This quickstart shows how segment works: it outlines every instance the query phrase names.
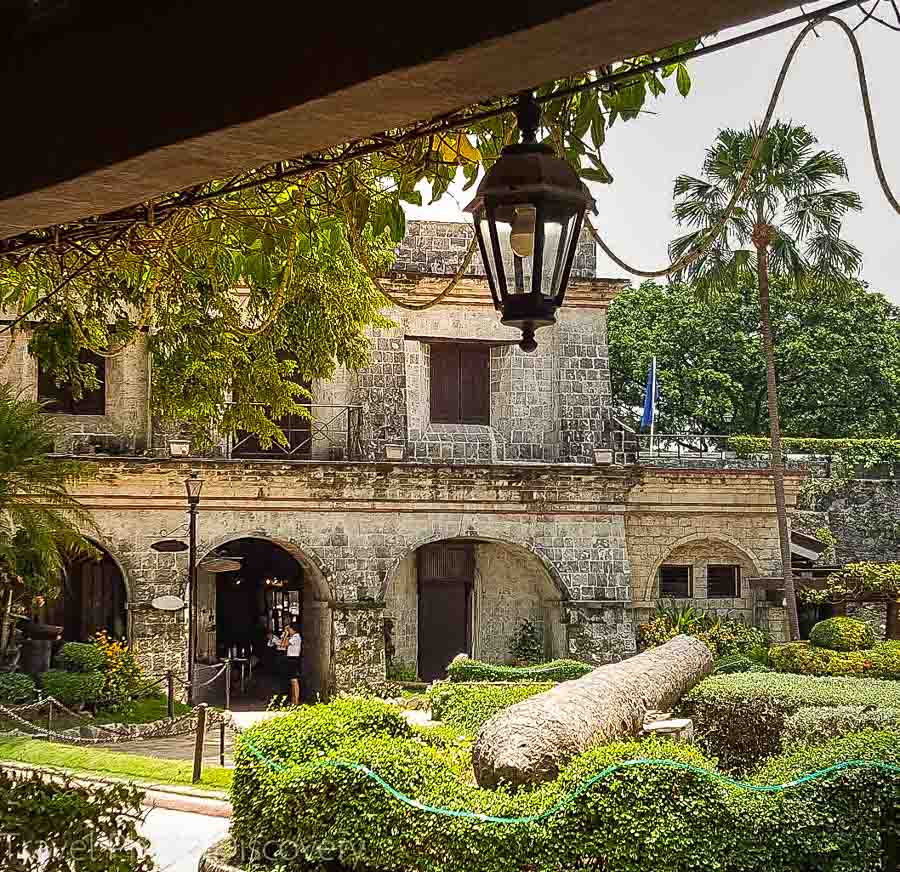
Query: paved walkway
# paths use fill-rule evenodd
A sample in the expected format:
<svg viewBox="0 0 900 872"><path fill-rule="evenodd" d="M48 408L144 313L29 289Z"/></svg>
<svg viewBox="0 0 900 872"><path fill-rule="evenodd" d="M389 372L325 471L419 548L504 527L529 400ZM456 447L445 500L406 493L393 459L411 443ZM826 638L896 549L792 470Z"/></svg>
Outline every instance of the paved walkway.
<svg viewBox="0 0 900 872"><path fill-rule="evenodd" d="M200 857L206 849L226 836L230 823L229 819L158 808L150 809L140 829L143 835L150 840L152 853L159 867L160 872L197 872Z"/></svg>

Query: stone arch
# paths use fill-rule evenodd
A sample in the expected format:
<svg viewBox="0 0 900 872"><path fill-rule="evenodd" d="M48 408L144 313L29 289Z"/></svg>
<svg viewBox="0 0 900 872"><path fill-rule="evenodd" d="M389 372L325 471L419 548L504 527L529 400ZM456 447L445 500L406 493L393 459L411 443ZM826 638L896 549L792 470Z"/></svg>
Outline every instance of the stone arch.
<svg viewBox="0 0 900 872"><path fill-rule="evenodd" d="M478 542L492 543L519 549L537 558L560 595L561 600L571 600L571 594L558 569L549 557L538 547L531 543L513 542L499 537L469 532L461 536L442 532L425 537L406 545L399 555L393 559L386 571L380 587L378 602L384 602L392 579L401 563L422 546L451 539L462 541L469 539Z"/></svg>
<svg viewBox="0 0 900 872"><path fill-rule="evenodd" d="M252 540L266 542L288 554L301 567L303 578L302 616L303 654L303 698L327 697L332 690L333 634L332 607L334 596L330 577L317 555L288 538L272 535L262 530L248 530L223 535L209 542L202 542L198 548L198 565L211 554L229 544L243 540ZM198 573L198 588L201 582ZM185 587L185 601L188 591Z"/></svg>
<svg viewBox="0 0 900 872"><path fill-rule="evenodd" d="M752 565L756 575L763 575L759 559L751 549L730 536L717 531L713 533L696 533L684 536L671 543L668 548L652 565L648 580L648 584L652 586L660 567L669 557L675 551L694 542L706 541L725 544L732 548Z"/></svg>
<svg viewBox="0 0 900 872"><path fill-rule="evenodd" d="M116 636L124 636L129 644L132 639L132 613L129 606L133 601L133 585L124 563L114 548L103 537L93 531L82 535L101 555L95 560L87 556L66 559L64 566L64 585L59 597L48 609L48 621L66 626L64 637L71 641L78 641L99 629L106 629ZM82 598L85 584L100 586L102 603L95 603L94 614L85 616ZM77 567L78 572L77 583L72 574ZM107 618L105 626L100 626L103 617ZM72 625L77 619L77 629Z"/></svg>
<svg viewBox="0 0 900 872"><path fill-rule="evenodd" d="M394 663L414 664L423 680L439 677L451 657L465 650L474 657L501 663L509 658L508 645L523 620L533 621L541 630L544 642L544 656L565 656L567 645L562 618L563 603L569 599L569 592L553 562L533 546L492 535L487 537L471 533L463 536L431 535L406 545L385 574L379 600L385 603L386 652ZM415 556L424 548L445 543L450 552L465 544L473 545L468 559L471 575L442 581L422 575L428 571ZM437 564L442 566L447 558L437 555ZM452 616L445 624L442 615ZM445 604L442 597L452 597Z"/></svg>

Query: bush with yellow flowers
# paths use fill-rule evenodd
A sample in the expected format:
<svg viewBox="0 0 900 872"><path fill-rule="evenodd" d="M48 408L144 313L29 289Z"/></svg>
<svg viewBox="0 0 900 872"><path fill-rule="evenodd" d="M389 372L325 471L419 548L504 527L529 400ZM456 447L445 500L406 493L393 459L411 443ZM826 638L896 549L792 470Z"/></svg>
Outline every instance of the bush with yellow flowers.
<svg viewBox="0 0 900 872"><path fill-rule="evenodd" d="M105 707L112 708L123 705L144 693L146 683L142 668L125 642L111 638L105 631L100 630L91 639L93 645L104 654L104 661L101 670L106 678L102 695L102 700Z"/></svg>

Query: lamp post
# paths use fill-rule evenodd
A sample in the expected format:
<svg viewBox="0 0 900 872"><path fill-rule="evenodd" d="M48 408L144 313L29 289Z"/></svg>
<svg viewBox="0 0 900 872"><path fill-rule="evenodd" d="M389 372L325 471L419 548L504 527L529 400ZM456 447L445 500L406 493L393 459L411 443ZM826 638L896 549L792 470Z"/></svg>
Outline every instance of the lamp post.
<svg viewBox="0 0 900 872"><path fill-rule="evenodd" d="M184 481L187 496L189 516L189 565L188 610L189 633L188 646L188 671L189 701L193 703L194 688L193 684L196 643L196 621L195 617L196 605L197 553L197 513L203 482L195 470Z"/></svg>
<svg viewBox="0 0 900 872"><path fill-rule="evenodd" d="M520 348L527 353L536 350L535 330L556 323L555 311L562 305L586 210L594 207L593 198L573 167L555 155L551 148L536 141L540 123L540 108L530 91L519 96L516 113L521 135L521 143L507 146L481 182L475 198L465 209L473 215L474 227L495 307L502 313L502 324L518 328L522 334Z"/></svg>

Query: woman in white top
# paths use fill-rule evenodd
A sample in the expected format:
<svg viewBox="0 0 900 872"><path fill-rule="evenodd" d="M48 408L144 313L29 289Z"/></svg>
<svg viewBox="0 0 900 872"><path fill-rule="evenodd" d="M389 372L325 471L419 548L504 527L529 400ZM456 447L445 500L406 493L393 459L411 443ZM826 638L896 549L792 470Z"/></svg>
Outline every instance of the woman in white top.
<svg viewBox="0 0 900 872"><path fill-rule="evenodd" d="M290 679L292 705L300 705L300 687L302 640L299 623L291 622L282 644L286 652L287 662L287 674Z"/></svg>

